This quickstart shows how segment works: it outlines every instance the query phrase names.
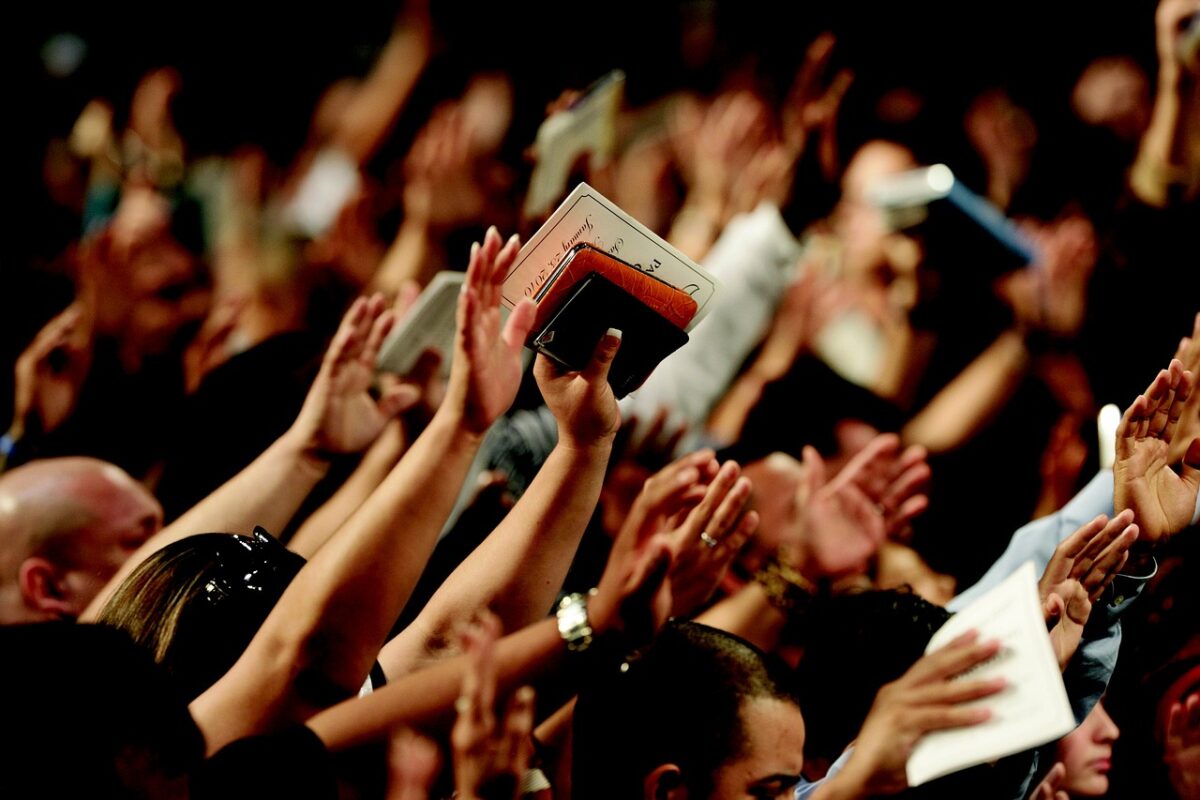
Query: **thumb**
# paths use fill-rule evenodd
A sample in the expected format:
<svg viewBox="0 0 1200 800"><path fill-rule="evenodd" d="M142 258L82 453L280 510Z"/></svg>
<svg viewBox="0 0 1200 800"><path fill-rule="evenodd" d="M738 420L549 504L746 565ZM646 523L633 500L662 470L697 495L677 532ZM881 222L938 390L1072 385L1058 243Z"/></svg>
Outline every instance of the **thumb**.
<svg viewBox="0 0 1200 800"><path fill-rule="evenodd" d="M384 391L377 405L378 409L383 416L390 419L397 414L412 408L421 399L421 392L420 388L410 383L401 383Z"/></svg>
<svg viewBox="0 0 1200 800"><path fill-rule="evenodd" d="M1200 487L1200 437L1197 437L1190 443L1183 459L1181 474L1183 479L1192 487Z"/></svg>
<svg viewBox="0 0 1200 800"><path fill-rule="evenodd" d="M1045 619L1048 628L1052 628L1064 614L1065 610L1065 605L1063 599L1056 593L1051 593L1048 597L1044 604L1043 609Z"/></svg>
<svg viewBox="0 0 1200 800"><path fill-rule="evenodd" d="M622 342L622 330L615 328L609 328L596 345L591 360L582 372L583 376L590 381L606 381L611 365Z"/></svg>

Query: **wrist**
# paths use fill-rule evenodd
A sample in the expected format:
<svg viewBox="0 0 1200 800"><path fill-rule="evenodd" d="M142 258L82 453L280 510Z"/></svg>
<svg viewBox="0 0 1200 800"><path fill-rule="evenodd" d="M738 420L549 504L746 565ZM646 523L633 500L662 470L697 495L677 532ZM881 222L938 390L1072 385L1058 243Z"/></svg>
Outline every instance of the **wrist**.
<svg viewBox="0 0 1200 800"><path fill-rule="evenodd" d="M569 431L560 426L558 430L557 446L567 453L571 455L589 458L601 457L606 458L610 455L616 436L616 430L597 437L578 437Z"/></svg>
<svg viewBox="0 0 1200 800"><path fill-rule="evenodd" d="M304 475L312 479L314 483L326 475L330 467L329 454L321 449L313 438L293 428L289 428L268 450L295 462L297 469Z"/></svg>

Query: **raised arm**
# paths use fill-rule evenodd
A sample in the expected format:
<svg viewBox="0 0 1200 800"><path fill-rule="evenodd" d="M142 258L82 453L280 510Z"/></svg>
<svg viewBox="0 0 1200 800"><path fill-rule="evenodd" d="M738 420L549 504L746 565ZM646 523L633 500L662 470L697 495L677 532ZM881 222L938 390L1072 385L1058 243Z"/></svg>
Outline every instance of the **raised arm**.
<svg viewBox="0 0 1200 800"><path fill-rule="evenodd" d="M504 245L493 227L482 245L473 246L465 287L459 302L456 350L446 399L429 425L376 492L297 575L236 665L191 706L210 748L247 734L306 717L334 696L352 696L360 687L420 574L486 429L511 403L521 379L520 353L533 316L533 305L524 302L513 311L502 331L499 306L501 282L519 247L515 236Z"/></svg>
<svg viewBox="0 0 1200 800"><path fill-rule="evenodd" d="M411 625L384 648L379 661L390 679L405 674L452 643L451 628L486 605L499 616L505 629L516 630L545 616L561 586L585 528L596 507L620 416L606 375L620 343L620 331L614 331L602 338L588 367L580 372L561 373L542 355L535 366L535 377L558 424L557 444L523 496L496 529L454 571Z"/></svg>
<svg viewBox="0 0 1200 800"><path fill-rule="evenodd" d="M80 621L92 621L118 586L144 559L168 544L191 535L209 532L249 533L256 525L277 533L285 527L314 486L326 475L330 453L357 452L376 440L384 426L398 411L415 401L417 394L411 387L397 386L377 400L368 395L375 353L394 322L391 312L386 310L381 296L357 299L346 314L326 354L318 374L293 425L257 459L166 528L147 540L125 563L86 609Z"/></svg>

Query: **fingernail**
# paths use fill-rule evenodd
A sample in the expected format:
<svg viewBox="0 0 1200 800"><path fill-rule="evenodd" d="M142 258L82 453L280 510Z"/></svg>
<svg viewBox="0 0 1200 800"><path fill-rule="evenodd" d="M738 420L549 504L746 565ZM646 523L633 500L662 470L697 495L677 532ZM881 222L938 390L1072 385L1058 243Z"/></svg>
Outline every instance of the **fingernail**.
<svg viewBox="0 0 1200 800"><path fill-rule="evenodd" d="M534 689L528 686L525 686L518 689L516 696L517 703L525 704L529 704L533 702L534 696Z"/></svg>
<svg viewBox="0 0 1200 800"><path fill-rule="evenodd" d="M519 236L516 232L510 236L506 246L514 244L519 242Z"/></svg>
<svg viewBox="0 0 1200 800"><path fill-rule="evenodd" d="M606 335L621 340L623 335L622 330L614 327L611 327L607 329Z"/></svg>
<svg viewBox="0 0 1200 800"><path fill-rule="evenodd" d="M499 238L499 233L497 228L494 224L488 227L487 236L492 237Z"/></svg>

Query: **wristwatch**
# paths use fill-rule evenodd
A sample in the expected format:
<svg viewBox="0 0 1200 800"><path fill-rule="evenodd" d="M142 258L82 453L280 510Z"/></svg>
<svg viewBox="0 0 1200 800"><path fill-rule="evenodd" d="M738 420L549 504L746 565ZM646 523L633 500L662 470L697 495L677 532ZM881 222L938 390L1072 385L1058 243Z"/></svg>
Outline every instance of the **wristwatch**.
<svg viewBox="0 0 1200 800"><path fill-rule="evenodd" d="M569 651L574 652L583 652L593 643L593 631L587 613L587 602L589 597L597 592L593 588L588 594L572 593L562 598L556 611L558 630Z"/></svg>

